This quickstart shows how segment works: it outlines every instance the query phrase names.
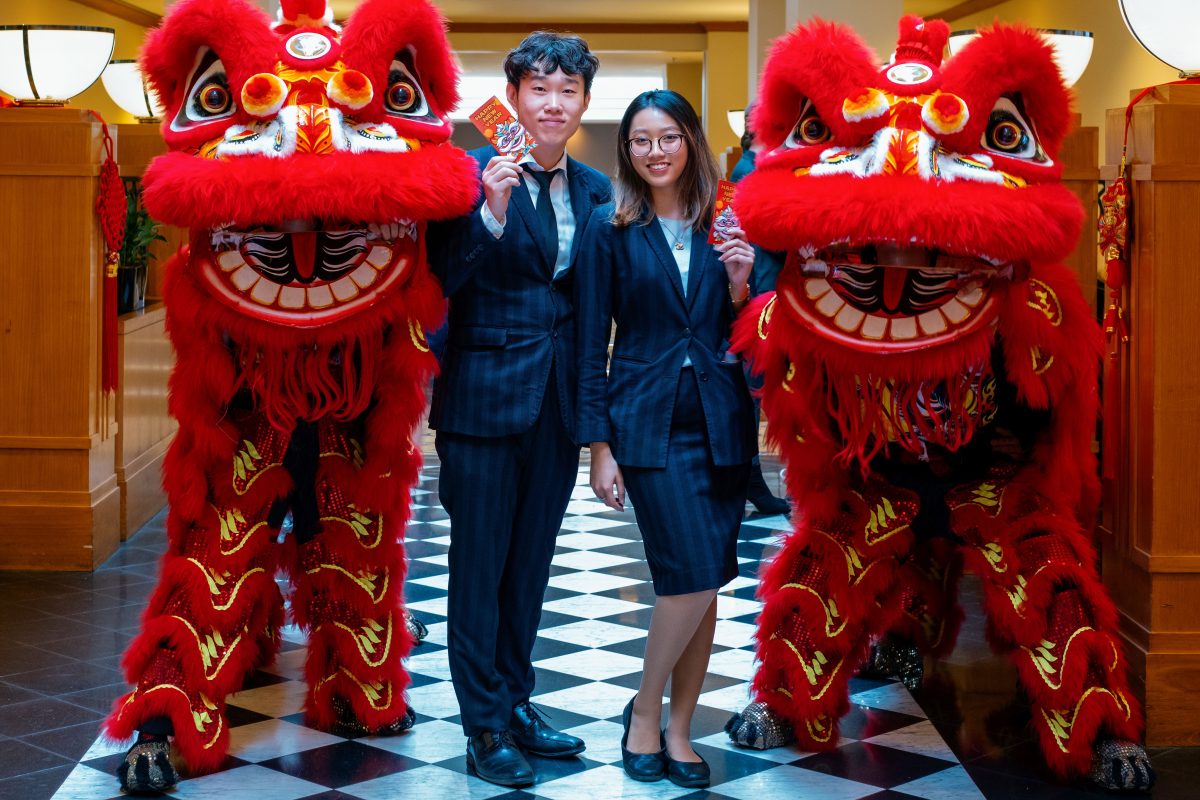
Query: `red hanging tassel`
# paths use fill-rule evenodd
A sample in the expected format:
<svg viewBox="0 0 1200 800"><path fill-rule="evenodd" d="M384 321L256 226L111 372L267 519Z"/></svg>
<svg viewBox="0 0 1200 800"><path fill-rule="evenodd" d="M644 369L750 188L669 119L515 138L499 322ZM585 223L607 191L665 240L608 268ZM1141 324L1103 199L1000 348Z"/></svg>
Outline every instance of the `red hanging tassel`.
<svg viewBox="0 0 1200 800"><path fill-rule="evenodd" d="M114 158L113 143L106 124L97 112L89 111L102 124L105 155L100 171L98 192L95 203L95 209L105 243L103 286L101 383L103 392L115 391L118 384L117 287L117 274L120 252L124 242L127 207L124 187Z"/></svg>

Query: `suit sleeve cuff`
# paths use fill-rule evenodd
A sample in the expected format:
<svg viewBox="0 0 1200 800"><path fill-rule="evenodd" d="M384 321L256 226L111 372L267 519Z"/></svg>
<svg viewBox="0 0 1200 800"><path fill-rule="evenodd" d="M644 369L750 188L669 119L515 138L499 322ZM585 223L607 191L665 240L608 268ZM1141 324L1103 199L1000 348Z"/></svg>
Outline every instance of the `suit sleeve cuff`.
<svg viewBox="0 0 1200 800"><path fill-rule="evenodd" d="M488 232L497 240L502 237L505 229L505 224L496 220L487 203L485 202L481 204L480 214L483 223Z"/></svg>

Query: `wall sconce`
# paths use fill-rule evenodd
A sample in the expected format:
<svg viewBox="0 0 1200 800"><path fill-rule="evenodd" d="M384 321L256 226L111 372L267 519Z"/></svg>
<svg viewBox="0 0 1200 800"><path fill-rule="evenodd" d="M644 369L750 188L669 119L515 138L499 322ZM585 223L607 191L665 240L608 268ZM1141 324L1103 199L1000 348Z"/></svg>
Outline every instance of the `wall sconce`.
<svg viewBox="0 0 1200 800"><path fill-rule="evenodd" d="M155 91L144 78L136 60L112 60L101 75L104 87L111 98L119 107L136 118L139 123L160 123L162 118L163 108Z"/></svg>
<svg viewBox="0 0 1200 800"><path fill-rule="evenodd" d="M1050 43L1054 50L1054 57L1065 84L1069 87L1074 85L1082 75L1090 60L1094 43L1093 33L1088 31L1052 29L1037 29L1039 33ZM951 32L948 44L951 55L956 54L971 40L978 36L977 30L972 29Z"/></svg>
<svg viewBox="0 0 1200 800"><path fill-rule="evenodd" d="M1200 27L1200 6L1192 0L1119 0L1120 11L1130 32L1142 47L1157 59L1179 71L1180 78L1191 78L1200 77L1200 46L1196 41L1196 32Z"/></svg>
<svg viewBox="0 0 1200 800"><path fill-rule="evenodd" d="M728 124L732 130L739 139L744 135L745 129L745 109L731 109L726 111Z"/></svg>
<svg viewBox="0 0 1200 800"><path fill-rule="evenodd" d="M100 75L111 57L115 43L115 29L101 27L48 25L0 25L0 90L12 96L20 106L62 106L92 85Z"/></svg>

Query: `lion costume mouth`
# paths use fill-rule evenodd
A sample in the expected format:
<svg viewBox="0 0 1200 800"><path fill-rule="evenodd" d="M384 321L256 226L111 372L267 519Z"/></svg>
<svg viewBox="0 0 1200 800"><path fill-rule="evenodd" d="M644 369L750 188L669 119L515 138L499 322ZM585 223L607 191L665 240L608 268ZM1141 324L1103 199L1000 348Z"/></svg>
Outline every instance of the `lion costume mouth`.
<svg viewBox="0 0 1200 800"><path fill-rule="evenodd" d="M421 226L407 219L385 224L335 224L298 220L275 226L242 231L226 227L211 231L209 238L210 256L203 259L202 275L215 296L225 304L267 321L285 324L321 325L331 323L375 303L410 273L412 265L421 258Z"/></svg>
<svg viewBox="0 0 1200 800"><path fill-rule="evenodd" d="M859 350L878 352L903 352L953 341L996 321L997 308L994 287L1012 281L1017 266L983 256L953 254L919 245L901 246L884 242L853 246L841 245L819 250L798 251L789 256L789 267L780 278L779 291L799 320L820 336Z"/></svg>

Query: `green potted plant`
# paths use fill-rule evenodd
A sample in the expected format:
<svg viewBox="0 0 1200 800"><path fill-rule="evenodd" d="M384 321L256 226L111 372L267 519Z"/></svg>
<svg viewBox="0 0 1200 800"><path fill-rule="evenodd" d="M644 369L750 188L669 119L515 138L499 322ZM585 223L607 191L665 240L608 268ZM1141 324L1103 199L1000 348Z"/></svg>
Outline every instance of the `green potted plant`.
<svg viewBox="0 0 1200 800"><path fill-rule="evenodd" d="M148 279L148 263L154 256L149 250L154 241L166 241L159 233L160 225L151 218L141 202L141 181L126 181L127 212L125 237L121 252L118 273L118 313L122 314L142 309L144 305Z"/></svg>

